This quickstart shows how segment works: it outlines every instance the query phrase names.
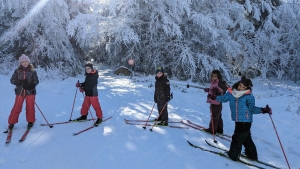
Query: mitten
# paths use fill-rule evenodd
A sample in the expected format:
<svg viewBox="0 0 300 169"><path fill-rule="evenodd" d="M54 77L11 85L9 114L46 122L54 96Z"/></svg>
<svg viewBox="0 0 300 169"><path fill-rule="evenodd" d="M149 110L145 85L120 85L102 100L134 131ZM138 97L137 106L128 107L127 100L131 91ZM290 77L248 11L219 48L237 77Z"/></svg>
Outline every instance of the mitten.
<svg viewBox="0 0 300 169"><path fill-rule="evenodd" d="M82 87L79 87L79 90L82 94L84 91Z"/></svg>
<svg viewBox="0 0 300 169"><path fill-rule="evenodd" d="M203 88L204 92L209 92L209 88L204 88L204 90Z"/></svg>
<svg viewBox="0 0 300 169"><path fill-rule="evenodd" d="M78 83L76 83L76 87L81 87L81 85L78 81Z"/></svg>
<svg viewBox="0 0 300 169"><path fill-rule="evenodd" d="M15 85L18 85L16 86L21 85L22 85L22 80L16 79L15 81Z"/></svg>
<svg viewBox="0 0 300 169"><path fill-rule="evenodd" d="M265 108L261 108L261 111L263 114L266 113L272 114L271 108L267 105Z"/></svg>
<svg viewBox="0 0 300 169"><path fill-rule="evenodd" d="M35 84L32 83L28 84L27 83L22 85L23 89L28 90L34 89L35 88Z"/></svg>
<svg viewBox="0 0 300 169"><path fill-rule="evenodd" d="M216 96L211 94L208 94L207 97L213 100L217 99L216 98Z"/></svg>
<svg viewBox="0 0 300 169"><path fill-rule="evenodd" d="M187 84L187 88L191 87L189 85L189 84Z"/></svg>

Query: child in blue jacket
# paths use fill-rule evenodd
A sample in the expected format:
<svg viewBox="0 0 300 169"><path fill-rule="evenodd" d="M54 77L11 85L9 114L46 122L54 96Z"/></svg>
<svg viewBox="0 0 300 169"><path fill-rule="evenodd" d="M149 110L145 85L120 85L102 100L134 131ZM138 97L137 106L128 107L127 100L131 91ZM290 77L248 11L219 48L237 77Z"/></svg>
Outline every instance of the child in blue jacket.
<svg viewBox="0 0 300 169"><path fill-rule="evenodd" d="M235 120L235 128L234 133L232 137L232 140L229 151L224 154L229 157L234 161L238 160L239 155L241 152L243 145L245 148L245 153L248 158L254 160L258 159L256 147L253 141L252 141L250 129L251 129L251 125L253 121L253 114L267 113L271 113L269 106L264 108L255 106L255 99L251 92L253 86L251 80L244 77L242 79L234 84L231 89L229 88L227 93L222 96L216 96L218 97L211 96L212 99L215 99L220 102L225 102L229 101L230 108L231 112L231 117L234 122Z"/></svg>

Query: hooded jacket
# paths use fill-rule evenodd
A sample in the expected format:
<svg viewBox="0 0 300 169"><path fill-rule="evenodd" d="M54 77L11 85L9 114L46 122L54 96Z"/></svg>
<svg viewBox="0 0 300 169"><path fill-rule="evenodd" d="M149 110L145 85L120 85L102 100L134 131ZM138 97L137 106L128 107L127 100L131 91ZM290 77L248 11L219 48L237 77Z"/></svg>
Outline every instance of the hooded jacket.
<svg viewBox="0 0 300 169"><path fill-rule="evenodd" d="M98 96L97 83L98 85L98 71L96 70L94 70L90 73L86 74L85 81L82 83L81 84L80 82L81 86L85 92L85 95L88 96Z"/></svg>
<svg viewBox="0 0 300 169"><path fill-rule="evenodd" d="M233 121L238 122L253 122L253 114L260 114L261 112L261 107L256 107L255 104L255 99L250 90L237 98L235 96L234 98L233 92L231 88L229 88L227 93L222 96L218 96L217 95L216 100L220 102L225 102L229 101L230 108L231 112L231 117Z"/></svg>
<svg viewBox="0 0 300 169"><path fill-rule="evenodd" d="M159 78L156 75L155 79L156 79L155 85L154 100L155 102L159 101L163 101L167 102L170 96L170 84L168 79L167 78L167 74L165 74Z"/></svg>
<svg viewBox="0 0 300 169"><path fill-rule="evenodd" d="M33 65L31 63L26 69L22 68L21 64L14 72L10 80L11 84L16 85L15 92L16 95L21 95L23 96L32 94L36 94L36 92L35 85L36 87L39 83L37 73L34 69ZM23 89L23 87L21 83L20 85L20 81L26 80L25 79L27 80L27 84L31 84L32 88L32 89L27 90Z"/></svg>

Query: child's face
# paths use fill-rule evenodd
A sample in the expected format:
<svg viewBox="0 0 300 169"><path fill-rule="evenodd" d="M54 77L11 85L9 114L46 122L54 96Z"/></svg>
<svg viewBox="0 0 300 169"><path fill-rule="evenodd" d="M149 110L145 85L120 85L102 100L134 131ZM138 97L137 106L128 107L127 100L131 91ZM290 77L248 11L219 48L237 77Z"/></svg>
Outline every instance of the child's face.
<svg viewBox="0 0 300 169"><path fill-rule="evenodd" d="M23 67L27 67L29 64L29 62L27 61L21 61L21 64Z"/></svg>
<svg viewBox="0 0 300 169"><path fill-rule="evenodd" d="M219 80L218 77L218 75L217 74L213 74L212 73L211 78L212 81Z"/></svg>
<svg viewBox="0 0 300 169"><path fill-rule="evenodd" d="M159 72L155 75L159 78L164 74L161 72Z"/></svg>
<svg viewBox="0 0 300 169"><path fill-rule="evenodd" d="M85 67L86 74L87 73L91 73L92 69L91 68L87 66L88 67Z"/></svg>
<svg viewBox="0 0 300 169"><path fill-rule="evenodd" d="M242 91L247 89L246 85L245 87L243 83L239 83L238 90L241 91Z"/></svg>

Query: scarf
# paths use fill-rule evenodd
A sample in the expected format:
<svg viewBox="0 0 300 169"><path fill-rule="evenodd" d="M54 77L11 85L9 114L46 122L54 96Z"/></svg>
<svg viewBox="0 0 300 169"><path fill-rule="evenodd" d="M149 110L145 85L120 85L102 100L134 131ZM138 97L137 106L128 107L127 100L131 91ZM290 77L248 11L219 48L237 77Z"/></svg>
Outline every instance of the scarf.
<svg viewBox="0 0 300 169"><path fill-rule="evenodd" d="M244 95L246 93L251 91L249 90L245 90L241 91L234 89L232 91L232 95L236 98L238 98Z"/></svg>

